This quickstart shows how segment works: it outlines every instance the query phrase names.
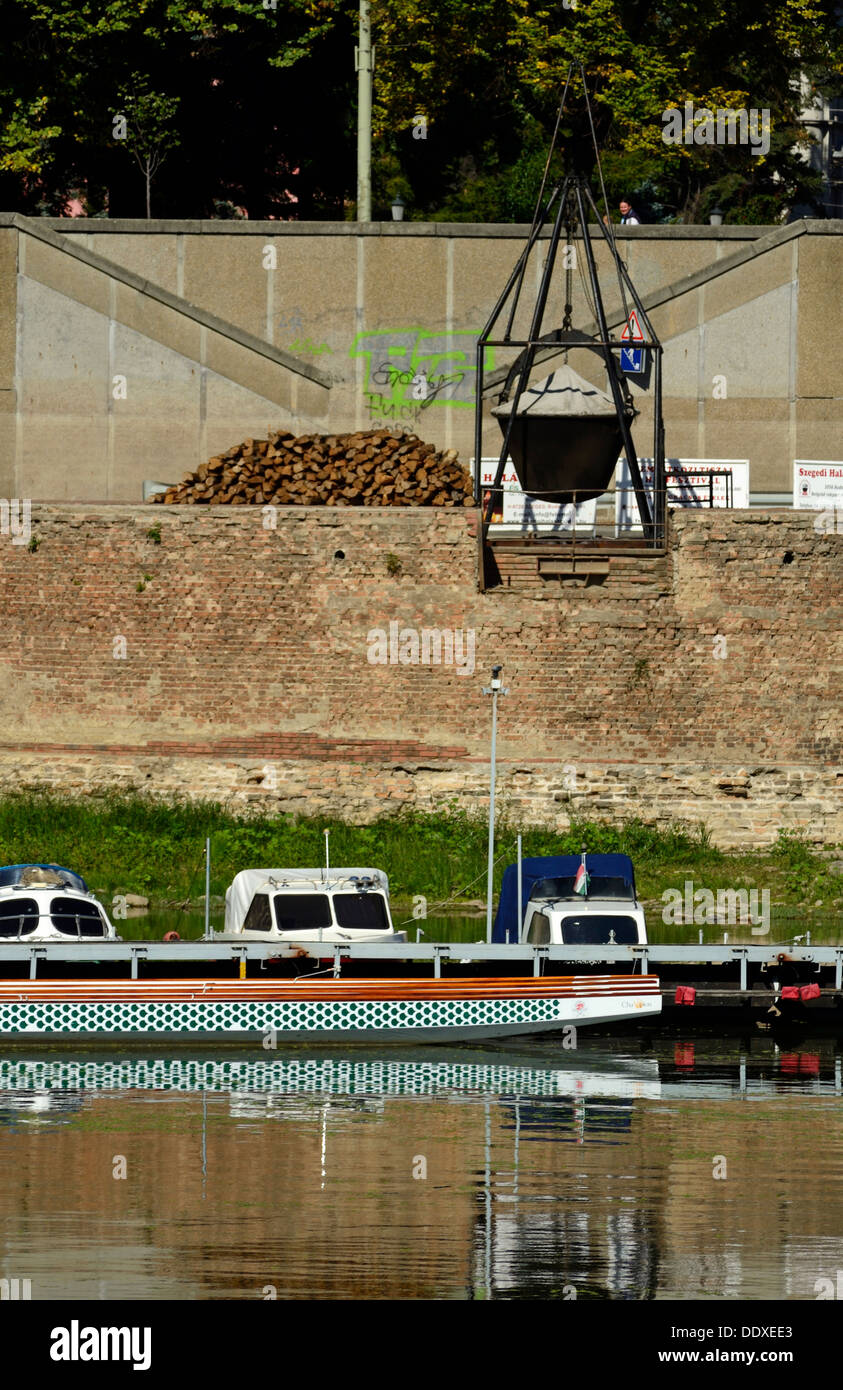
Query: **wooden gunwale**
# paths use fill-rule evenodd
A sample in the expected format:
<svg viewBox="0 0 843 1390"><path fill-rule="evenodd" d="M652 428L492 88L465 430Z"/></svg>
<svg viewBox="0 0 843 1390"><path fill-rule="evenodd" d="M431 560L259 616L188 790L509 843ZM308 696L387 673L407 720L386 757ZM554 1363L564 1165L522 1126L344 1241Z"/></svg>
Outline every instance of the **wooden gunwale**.
<svg viewBox="0 0 843 1390"><path fill-rule="evenodd" d="M439 1001L448 1000L622 997L659 993L659 978L654 975L610 975L524 978L390 979L272 980L167 979L157 980L0 980L0 1002L62 1003L81 1002L261 1002L323 1002L360 1000L385 1001Z"/></svg>

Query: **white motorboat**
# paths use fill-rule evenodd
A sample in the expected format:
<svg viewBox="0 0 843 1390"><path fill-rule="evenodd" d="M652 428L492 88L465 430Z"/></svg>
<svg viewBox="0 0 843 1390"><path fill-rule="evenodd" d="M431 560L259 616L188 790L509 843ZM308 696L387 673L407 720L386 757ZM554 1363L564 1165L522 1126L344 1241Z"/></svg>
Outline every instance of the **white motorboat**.
<svg viewBox="0 0 843 1390"><path fill-rule="evenodd" d="M632 860L627 855L618 853L575 855L523 859L521 865L521 901L518 900L518 866L513 864L505 869L493 938L497 942L516 941L533 945L643 945L648 942L644 910L637 898Z"/></svg>
<svg viewBox="0 0 843 1390"><path fill-rule="evenodd" d="M118 939L114 927L101 903L89 890L81 876L61 866L52 864L19 864L0 867L0 943L24 940L28 943L53 941Z"/></svg>
<svg viewBox="0 0 843 1390"><path fill-rule="evenodd" d="M261 941L267 940L345 944L355 942L406 941L406 933L395 931L390 914L388 879L383 871L373 868L255 869L242 871L236 875L226 893L224 931L217 937Z"/></svg>

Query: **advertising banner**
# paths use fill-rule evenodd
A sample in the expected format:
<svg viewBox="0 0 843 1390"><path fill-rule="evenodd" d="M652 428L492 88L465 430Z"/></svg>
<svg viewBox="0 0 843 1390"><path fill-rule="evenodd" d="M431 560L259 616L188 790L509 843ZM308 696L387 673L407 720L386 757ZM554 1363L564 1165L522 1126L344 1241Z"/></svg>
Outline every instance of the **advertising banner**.
<svg viewBox="0 0 843 1390"><path fill-rule="evenodd" d="M521 489L513 463L508 459L502 479L503 493L498 495L492 516L491 533L513 535L547 535L558 534L576 529L577 533L593 531L596 523L596 499L581 503L575 507L571 504L559 505L525 494ZM492 488L498 465L498 458L482 458L481 463L482 486ZM488 502L488 492L483 492L483 506ZM471 471L474 476L474 460L471 459Z"/></svg>
<svg viewBox="0 0 843 1390"><path fill-rule="evenodd" d="M798 509L823 510L836 507L843 508L843 461L794 460L793 481L793 508Z"/></svg>
<svg viewBox="0 0 843 1390"><path fill-rule="evenodd" d="M749 504L749 459L689 459L667 458L665 462L668 507L708 507L711 501L715 507L747 508ZM615 517L617 533L641 530L640 516L626 457L622 455L616 470ZM653 492L654 462L653 458L638 458L645 488L652 504ZM721 475L726 471L730 475L731 489L727 478ZM719 472L721 476L711 477L711 470Z"/></svg>

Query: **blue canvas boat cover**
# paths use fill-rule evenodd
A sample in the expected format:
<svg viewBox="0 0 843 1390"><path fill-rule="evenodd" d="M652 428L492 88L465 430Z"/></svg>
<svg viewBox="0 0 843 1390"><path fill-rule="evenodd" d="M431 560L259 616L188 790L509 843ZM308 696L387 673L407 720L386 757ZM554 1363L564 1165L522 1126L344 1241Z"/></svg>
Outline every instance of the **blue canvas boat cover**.
<svg viewBox="0 0 843 1390"><path fill-rule="evenodd" d="M522 888L521 921L535 886L545 879L568 879L572 882L582 861L580 854L562 856L526 858L522 860ZM632 897L636 896L633 865L629 856L621 853L589 853L585 855L587 873L590 879L588 897L600 896L601 880L620 879L631 891ZM496 943L517 943L519 920L517 897L517 864L511 864L504 871L497 913L493 928L492 940ZM618 894L614 891L609 895L614 898Z"/></svg>
<svg viewBox="0 0 843 1390"><path fill-rule="evenodd" d="M0 888L20 884L23 873L28 869L36 869L49 870L63 878L66 887L85 893L89 890L81 876L70 870L54 864L28 863L0 867Z"/></svg>

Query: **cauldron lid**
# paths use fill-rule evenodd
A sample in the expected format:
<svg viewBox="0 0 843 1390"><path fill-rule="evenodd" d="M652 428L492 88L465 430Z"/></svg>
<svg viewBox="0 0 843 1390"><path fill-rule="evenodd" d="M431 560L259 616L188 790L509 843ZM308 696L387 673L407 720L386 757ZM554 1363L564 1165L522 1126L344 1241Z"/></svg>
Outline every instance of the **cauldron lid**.
<svg viewBox="0 0 843 1390"><path fill-rule="evenodd" d="M539 382L527 387L518 403L517 416L527 414L533 417L571 417L615 415L615 403L608 394L583 378L568 365L564 365ZM507 401L493 408L491 414L497 417L510 415L513 401Z"/></svg>

